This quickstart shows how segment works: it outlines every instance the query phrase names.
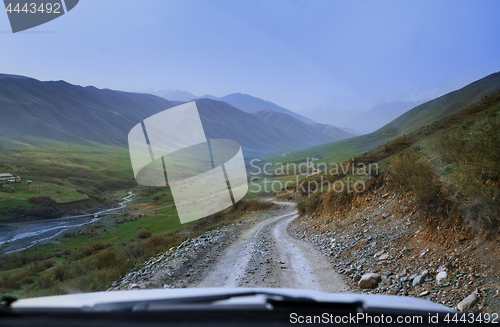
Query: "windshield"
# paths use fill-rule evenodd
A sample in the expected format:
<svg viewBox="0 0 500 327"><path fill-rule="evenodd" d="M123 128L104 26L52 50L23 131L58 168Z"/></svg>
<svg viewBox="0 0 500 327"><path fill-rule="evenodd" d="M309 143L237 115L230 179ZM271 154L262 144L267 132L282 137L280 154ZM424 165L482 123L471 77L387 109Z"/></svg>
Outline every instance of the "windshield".
<svg viewBox="0 0 500 327"><path fill-rule="evenodd" d="M178 295L177 289L226 288L258 288L240 296L202 293L209 299L245 302L249 295L291 301L323 299L316 291L332 294L385 295L417 299L427 302L372 301L392 308L404 306L496 314L500 311L499 215L500 211L500 62L498 37L500 4L496 1L220 1L112 0L6 1L0 19L0 295L23 303L21 299L92 292L92 297L73 297L87 303L109 302L112 297L98 291L177 290L153 294L160 308L178 302L157 298ZM64 306L67 298L47 298L42 305ZM284 288L305 291L296 297L274 293ZM146 298L123 295L133 308Z"/></svg>

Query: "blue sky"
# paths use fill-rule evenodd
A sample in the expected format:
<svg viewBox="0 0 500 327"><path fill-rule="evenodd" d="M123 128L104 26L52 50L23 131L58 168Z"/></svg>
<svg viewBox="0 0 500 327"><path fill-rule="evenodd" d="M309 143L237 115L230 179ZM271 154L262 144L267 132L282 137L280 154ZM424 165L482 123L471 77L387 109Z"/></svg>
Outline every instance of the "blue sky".
<svg viewBox="0 0 500 327"><path fill-rule="evenodd" d="M246 93L269 100L295 111L319 102L332 95L361 99L383 98L411 87L430 88L442 85L454 89L500 70L500 1L442 1L280 1L270 0L256 1L124 0L81 0L77 7L58 19L25 32L11 34L6 12L0 14L0 72L25 75L44 80L64 80L75 84L133 91L171 88L189 91L197 95L210 94L221 96L236 92Z"/></svg>

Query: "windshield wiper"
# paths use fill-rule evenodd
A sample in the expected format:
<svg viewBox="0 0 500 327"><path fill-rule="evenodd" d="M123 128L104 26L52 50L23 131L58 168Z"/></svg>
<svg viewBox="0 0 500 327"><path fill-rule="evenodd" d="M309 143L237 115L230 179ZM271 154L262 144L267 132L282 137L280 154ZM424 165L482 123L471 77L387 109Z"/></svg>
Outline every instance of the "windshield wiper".
<svg viewBox="0 0 500 327"><path fill-rule="evenodd" d="M14 314L11 308L12 303L13 303L18 300L16 299L18 298L11 296L2 296L0 300L0 316L14 315Z"/></svg>
<svg viewBox="0 0 500 327"><path fill-rule="evenodd" d="M85 311L101 312L118 311L146 311L165 310L182 307L202 306L206 306L214 304L219 301L229 300L237 298L257 296L263 296L265 301L259 305L271 310L276 306L309 306L314 307L323 306L327 304L331 305L331 303L320 302L308 297L295 297L271 292L249 291L250 292L228 293L188 297L148 300L143 300L123 302L99 303L91 307L84 308ZM347 305L352 308L359 308L359 303L351 303ZM346 305L338 302L336 305ZM256 303L249 303L251 305Z"/></svg>

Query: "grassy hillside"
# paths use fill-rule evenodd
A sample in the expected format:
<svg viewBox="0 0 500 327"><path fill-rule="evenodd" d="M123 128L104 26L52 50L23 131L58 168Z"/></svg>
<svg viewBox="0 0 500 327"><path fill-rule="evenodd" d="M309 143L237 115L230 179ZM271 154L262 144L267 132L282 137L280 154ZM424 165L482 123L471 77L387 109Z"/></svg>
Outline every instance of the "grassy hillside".
<svg viewBox="0 0 500 327"><path fill-rule="evenodd" d="M293 133L305 141L312 144L316 143L326 143L333 140L325 134L320 131L314 129L312 126L292 117L287 115L268 110L264 110L262 111L254 112L253 115L258 118L282 131L286 133Z"/></svg>
<svg viewBox="0 0 500 327"><path fill-rule="evenodd" d="M494 73L482 79L472 83L456 91L449 93L438 98L427 102L412 109L373 133L310 148L291 152L287 155L288 159L284 159L280 156L274 156L266 159L272 162L303 162L308 157L318 158L320 162L330 163L335 162L341 162L384 144L398 137L411 132L460 110L462 108L478 101L486 96L489 96L500 90L500 73Z"/></svg>
<svg viewBox="0 0 500 327"><path fill-rule="evenodd" d="M101 207L113 202L115 192L124 188L137 187L131 167L128 151L124 148L101 145L89 147L89 146L50 141L39 141L34 145L12 140L0 139L0 171L22 177L23 183L19 184L11 184L0 187L0 219L6 219L23 216L29 213L16 209L17 207L30 208L33 204L28 202L29 197L48 197L52 199L69 214L77 214L86 208ZM60 205L84 201L81 205ZM27 180L33 181L30 185L25 184Z"/></svg>
<svg viewBox="0 0 500 327"><path fill-rule="evenodd" d="M319 124L308 124L315 129L327 135L333 140L340 140L350 138L359 135L359 133L327 124L321 124L317 123Z"/></svg>
<svg viewBox="0 0 500 327"><path fill-rule="evenodd" d="M390 185L396 192L406 192L412 195L420 209L426 211L427 217L440 218L427 223L444 222L454 224L462 224L479 235L498 237L500 205L498 201L500 194L500 92L497 92L452 114L367 152L348 161L355 164L356 170L349 169L346 173L334 174L322 172L307 179L305 183L318 182L321 176L332 183L337 181L344 182L348 179L365 183L368 189L374 183ZM300 203L301 212L308 215L324 212L332 214L338 211L347 210L353 205L355 196L353 189L346 188L341 192L335 192L323 186L320 190L307 196ZM378 173L369 173L365 170L359 171L357 163L378 163ZM377 180L380 172L386 173L381 180Z"/></svg>

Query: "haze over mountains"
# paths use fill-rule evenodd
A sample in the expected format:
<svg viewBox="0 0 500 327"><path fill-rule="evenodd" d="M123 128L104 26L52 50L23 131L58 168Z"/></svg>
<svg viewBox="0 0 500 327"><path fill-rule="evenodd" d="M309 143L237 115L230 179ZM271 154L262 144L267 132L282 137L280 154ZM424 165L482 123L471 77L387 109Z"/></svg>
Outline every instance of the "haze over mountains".
<svg viewBox="0 0 500 327"><path fill-rule="evenodd" d="M300 150L290 154L289 158L304 158L312 155L327 154L336 160L340 158L336 154L344 154L340 156L356 156L364 152L372 149L396 138L412 132L422 127L430 124L459 110L499 91L500 91L500 72L497 72L469 84L462 88L421 104L406 112L374 132L368 134ZM339 160L345 160L344 157Z"/></svg>
<svg viewBox="0 0 500 327"><path fill-rule="evenodd" d="M169 89L169 90L156 91L152 93L171 101L189 101L195 99L204 98L226 102L246 112L253 113L264 110L282 113L309 124L314 124L318 122L340 128L352 134L366 134L375 131L412 108L449 92L449 88L443 85L417 86L405 90L401 90L377 99L368 100L362 97L350 96L330 96L317 105L310 106L299 111L297 113L270 102L247 94L237 93L230 94L220 98L208 94L199 97L189 92Z"/></svg>
<svg viewBox="0 0 500 327"><path fill-rule="evenodd" d="M319 124L307 124L286 114L268 110L264 110L252 113L256 117L269 124L283 131L283 132L293 134L303 140L312 143L316 142L325 143L331 142L333 140L339 140L355 136L357 134L353 134L331 125Z"/></svg>
<svg viewBox="0 0 500 327"><path fill-rule="evenodd" d="M165 90L161 90L157 91L149 92L148 93L162 97L170 101L176 101L187 102L198 98L198 97L189 92L185 91L169 89Z"/></svg>
<svg viewBox="0 0 500 327"><path fill-rule="evenodd" d="M344 125L351 126L355 126L356 130L364 134L373 132L406 112L422 103L423 102L401 101L394 102L388 102L377 105L372 108L348 119L352 123L345 122Z"/></svg>
<svg viewBox="0 0 500 327"><path fill-rule="evenodd" d="M63 81L44 82L20 76L0 75L0 136L4 138L31 141L41 138L72 143L90 144L94 143L111 145L126 146L128 133L133 126L148 117L179 104L154 95L124 92L73 85ZM208 138L229 138L237 141L244 147L245 155L257 156L307 147L335 140L331 135L316 132L316 137L304 138L292 131L286 131L264 121L225 102L208 99L197 99L196 101L205 131ZM350 133L342 136L349 137Z"/></svg>
<svg viewBox="0 0 500 327"><path fill-rule="evenodd" d="M431 84L424 86L415 86L409 89L398 90L392 94L383 95L372 99L368 96L362 95L353 95L349 96L343 95L330 96L320 103L298 111L298 113L312 119L344 128L350 128L364 134L370 133L380 128L402 114L420 104L438 97L451 91L450 88L444 85L433 85Z"/></svg>

